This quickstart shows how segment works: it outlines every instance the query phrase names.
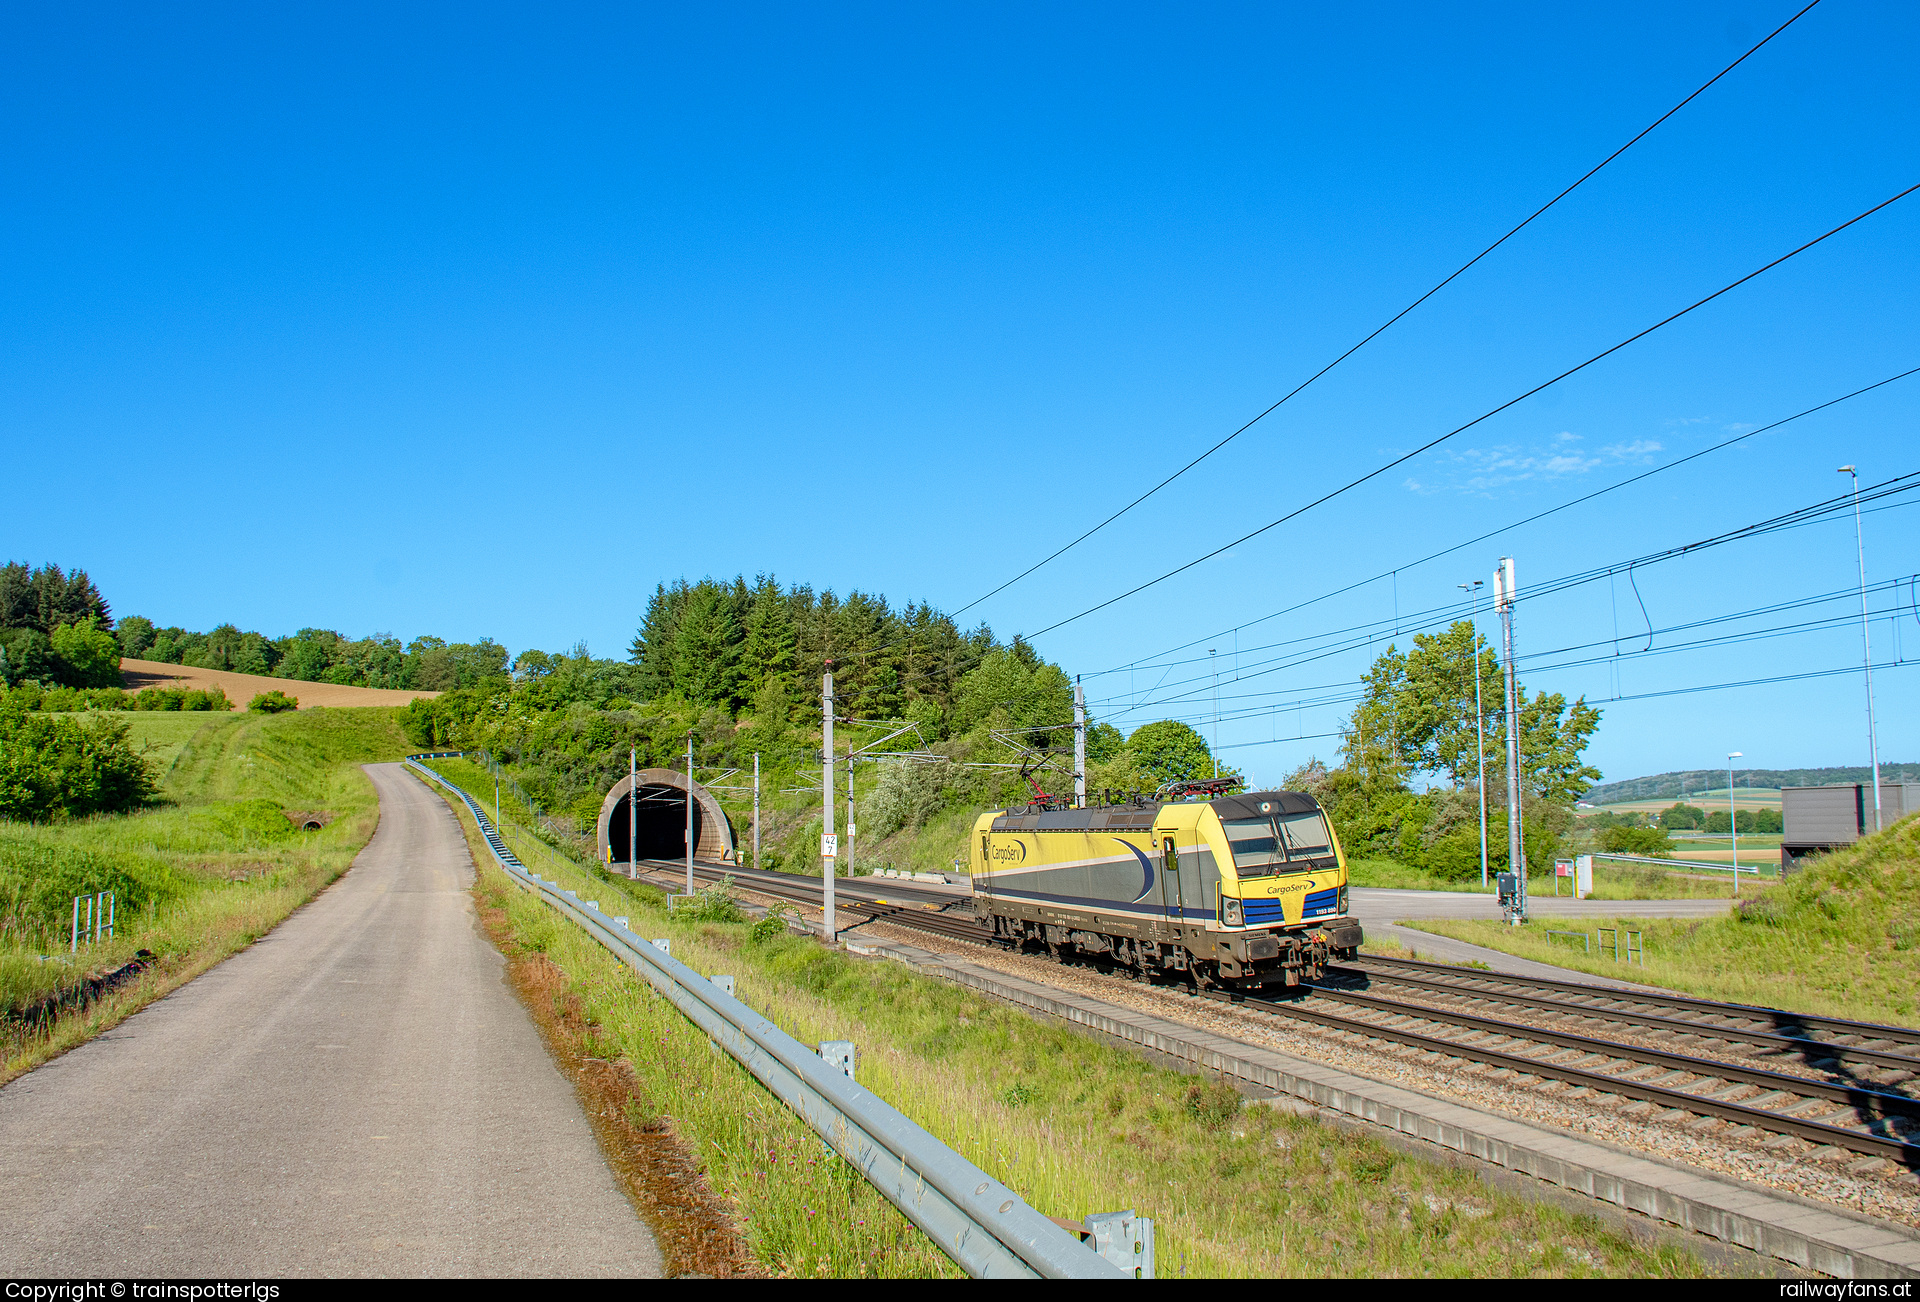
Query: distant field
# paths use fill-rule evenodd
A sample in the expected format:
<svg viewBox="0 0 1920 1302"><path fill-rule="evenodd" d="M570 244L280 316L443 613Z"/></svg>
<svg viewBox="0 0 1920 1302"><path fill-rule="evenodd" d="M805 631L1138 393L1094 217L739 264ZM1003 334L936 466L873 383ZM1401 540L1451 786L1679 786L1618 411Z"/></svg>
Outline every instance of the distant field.
<svg viewBox="0 0 1920 1302"><path fill-rule="evenodd" d="M1736 789L1736 809L1781 809L1781 789L1761 787L1749 788L1742 786ZM1593 810L1619 813L1658 813L1681 801L1678 796L1656 799L1627 801L1595 806ZM1727 805L1727 790L1722 788L1716 791L1690 792L1685 798L1685 804L1709 811L1724 810Z"/></svg>
<svg viewBox="0 0 1920 1302"><path fill-rule="evenodd" d="M217 685L237 707L243 709L255 695L278 690L298 699L300 708L404 705L416 698L431 698L441 694L437 691L380 689L309 682L215 670L127 658L120 663L126 690L135 691L150 687L210 690Z"/></svg>

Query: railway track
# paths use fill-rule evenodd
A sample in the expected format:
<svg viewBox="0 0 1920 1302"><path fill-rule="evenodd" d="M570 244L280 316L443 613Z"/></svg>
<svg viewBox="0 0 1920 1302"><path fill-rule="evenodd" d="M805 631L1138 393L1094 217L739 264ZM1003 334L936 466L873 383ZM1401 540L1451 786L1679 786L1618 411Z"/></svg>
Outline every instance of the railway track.
<svg viewBox="0 0 1920 1302"><path fill-rule="evenodd" d="M1920 1094L1908 1090L1920 1077L1920 1031L1665 994L1604 988L1369 955L1329 970L1329 979L1281 999L1219 989L1199 993L1236 1006L1507 1072L1522 1086L1554 1081L1599 1095L1644 1102L1682 1117L1710 1117L1740 1127L1887 1160L1920 1171ZM881 891L849 884L836 889L837 908L946 938L991 945L990 933L975 923L940 912L953 897L909 888ZM792 875L695 865L696 880L711 882L730 874L743 889L818 907L820 884ZM682 871L682 864L662 862L657 871Z"/></svg>
<svg viewBox="0 0 1920 1302"><path fill-rule="evenodd" d="M991 943L990 933L978 924L943 912L955 897L910 887L878 889L850 883L836 884L836 910L865 916L863 921L885 920L946 938L981 944ZM817 881L792 875L745 868L722 868L694 862L695 881L711 883L730 876L741 889L813 907L820 907L823 890ZM641 861L646 870L671 875L684 875L685 861Z"/></svg>
<svg viewBox="0 0 1920 1302"><path fill-rule="evenodd" d="M1529 1077L1625 1098L1892 1161L1909 1169L1920 1169L1920 1146L1908 1138L1908 1131L1920 1131L1920 1099L1862 1083L1821 1081L1701 1056L1658 1050L1324 986L1315 986L1295 999L1243 998L1246 1005L1268 1013L1514 1073L1523 1087ZM1232 1000L1231 992L1206 992Z"/></svg>

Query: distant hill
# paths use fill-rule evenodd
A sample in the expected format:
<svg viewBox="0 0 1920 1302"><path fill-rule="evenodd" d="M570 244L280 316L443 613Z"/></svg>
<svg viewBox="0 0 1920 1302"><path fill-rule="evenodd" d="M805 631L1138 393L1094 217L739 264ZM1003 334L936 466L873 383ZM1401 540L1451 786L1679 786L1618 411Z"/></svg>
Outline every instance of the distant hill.
<svg viewBox="0 0 1920 1302"><path fill-rule="evenodd" d="M1682 795L1717 789L1728 779L1726 769L1678 771L1597 785L1580 799L1595 805L1629 801L1672 798L1678 800ZM1737 785L1764 788L1871 782L1871 769L1865 766L1782 770L1736 769L1734 773ZM1881 782L1920 781L1920 764L1881 764Z"/></svg>

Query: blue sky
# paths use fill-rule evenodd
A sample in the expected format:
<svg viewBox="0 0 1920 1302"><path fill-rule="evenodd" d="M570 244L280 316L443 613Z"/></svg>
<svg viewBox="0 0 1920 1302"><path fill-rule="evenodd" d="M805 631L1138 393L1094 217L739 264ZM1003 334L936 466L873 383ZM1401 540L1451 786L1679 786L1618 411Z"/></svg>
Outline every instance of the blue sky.
<svg viewBox="0 0 1920 1302"><path fill-rule="evenodd" d="M1272 403L1682 98L1797 7L1725 3L1582 10L1540 6L833 7L51 7L12 14L2 71L0 434L14 470L0 551L88 568L122 614L284 632L306 625L622 653L656 581L747 572L960 608L1020 571ZM1920 375L1527 528L1236 634L1234 627L1920 364L1920 196L1914 196L1565 383L1214 562L1040 638L1042 652L1087 679L1099 712L1126 724L1168 712L1214 730L1212 689L1171 702L1162 651L1196 639L1222 663L1221 712L1219 739L1260 780L1322 754L1368 646L1253 678L1254 646L1385 620L1439 608L1511 551L1524 585L1710 536L1834 495L1850 461L1870 484L1920 469ZM1465 277L1167 491L1024 582L967 611L1004 634L1041 629L1260 525L1527 389L1918 181L1912 6L1829 0ZM1741 542L1521 606L1522 654L1658 629L1848 587L1857 580L1850 521ZM1711 765L1736 748L1758 767L1865 762L1858 675L1610 703L1591 757L1611 776ZM1843 667L1859 659L1859 625L1523 674L1530 684L1596 699ZM1866 516L1869 582L1920 572L1918 512L1902 507ZM1878 674L1883 756L1920 760L1918 672ZM1920 610L1874 624L1876 657L1920 656Z"/></svg>

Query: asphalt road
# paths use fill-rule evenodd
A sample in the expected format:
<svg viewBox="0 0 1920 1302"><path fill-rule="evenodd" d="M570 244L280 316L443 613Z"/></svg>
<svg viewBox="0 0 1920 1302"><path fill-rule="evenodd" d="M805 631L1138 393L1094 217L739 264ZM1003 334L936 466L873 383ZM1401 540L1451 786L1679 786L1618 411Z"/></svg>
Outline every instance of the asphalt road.
<svg viewBox="0 0 1920 1302"><path fill-rule="evenodd" d="M616 1275L658 1277L662 1260L653 1238L616 1185L577 1101L504 978L504 962L479 929L468 893L473 867L458 826L447 807L399 764L366 766L382 800L380 828L343 879L256 944L102 1036L0 1089L0 1271L12 1276Z"/></svg>

